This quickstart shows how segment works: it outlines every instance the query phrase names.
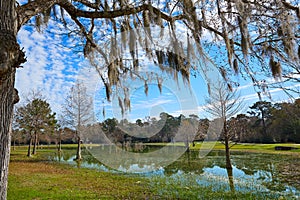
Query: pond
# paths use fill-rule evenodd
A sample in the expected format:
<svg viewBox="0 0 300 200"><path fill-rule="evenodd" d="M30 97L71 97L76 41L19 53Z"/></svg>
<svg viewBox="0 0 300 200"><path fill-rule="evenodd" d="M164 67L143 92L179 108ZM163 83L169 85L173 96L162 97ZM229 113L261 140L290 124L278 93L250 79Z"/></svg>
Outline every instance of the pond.
<svg viewBox="0 0 300 200"><path fill-rule="evenodd" d="M272 192L282 196L288 195L296 199L300 198L300 158L293 156L271 154L238 152L236 151L231 152L231 156L233 167L232 171L225 168L225 156L223 151L212 151L207 155L203 157L199 158L199 151L192 151L184 153L175 161L168 165L163 162L152 162L158 157L148 158L140 162L136 161L141 159L142 152L137 154L137 159L128 158L120 152L111 149L111 147L102 147L102 150L107 148L106 156L114 159L112 160L124 159L129 162L123 162L120 166L116 167L119 162L107 164L106 160L96 159L97 157L93 151L84 149L83 154L84 159L80 162L74 161L75 155L75 150L64 150L60 156L51 154L50 159L52 160L69 163L78 167L92 168L97 170L115 173L132 172L137 173L142 176L149 177L152 181L157 181L157 178L165 178L166 181L180 184L184 187L189 187L190 184L196 184L200 186L212 188L214 190L219 190L243 192L260 192L267 193ZM183 150L179 147L168 147L165 151L170 152L179 151ZM147 153L155 151L150 146L142 150Z"/></svg>

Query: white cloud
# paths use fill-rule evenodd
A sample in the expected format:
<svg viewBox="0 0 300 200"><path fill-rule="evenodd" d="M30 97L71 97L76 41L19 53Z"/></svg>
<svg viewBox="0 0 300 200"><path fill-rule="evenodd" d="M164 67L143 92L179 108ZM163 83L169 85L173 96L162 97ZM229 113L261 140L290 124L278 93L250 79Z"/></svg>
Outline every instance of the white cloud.
<svg viewBox="0 0 300 200"><path fill-rule="evenodd" d="M132 111L146 110L151 109L157 107L165 107L167 105L173 104L177 102L173 99L168 99L164 97L157 97L159 98L148 99L138 100L133 104L133 108Z"/></svg>
<svg viewBox="0 0 300 200"><path fill-rule="evenodd" d="M30 27L26 26L18 32L18 39L20 46L24 48L27 57L27 61L24 65L24 68L17 70L16 79L16 87L21 95L21 97L33 90L37 91L38 90L42 92L51 106L53 111L59 113L65 96L71 85L76 79L78 69L81 65L80 58L69 50L65 48L58 47L63 39L58 35L52 35L47 32L41 33L35 31ZM19 104L25 103L23 98ZM49 26L54 25L51 20Z"/></svg>

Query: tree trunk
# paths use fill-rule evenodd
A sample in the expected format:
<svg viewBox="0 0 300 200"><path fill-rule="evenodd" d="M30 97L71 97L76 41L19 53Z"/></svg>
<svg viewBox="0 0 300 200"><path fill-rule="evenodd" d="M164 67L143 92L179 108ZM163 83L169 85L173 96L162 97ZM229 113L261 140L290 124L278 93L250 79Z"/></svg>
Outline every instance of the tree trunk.
<svg viewBox="0 0 300 200"><path fill-rule="evenodd" d="M262 116L263 132L263 133L266 137L267 132L265 120L265 116L264 111L263 109L260 109Z"/></svg>
<svg viewBox="0 0 300 200"><path fill-rule="evenodd" d="M0 199L2 200L6 200L7 190L8 168L9 163L10 147L10 142L11 144L10 137L11 126L13 107L13 101L12 103L13 97L12 91L13 89L13 77L9 78L11 79L5 81L5 83L1 83L0 86L0 121L0 176ZM0 38L0 42L1 44L1 40Z"/></svg>
<svg viewBox="0 0 300 200"><path fill-rule="evenodd" d="M77 147L77 151L76 160L81 160L82 159L81 152L81 139L78 135L78 138L77 145L78 143Z"/></svg>
<svg viewBox="0 0 300 200"><path fill-rule="evenodd" d="M233 176L233 172L232 168L228 169L227 167L226 171L227 170L228 179L231 192L234 193L235 191L234 183Z"/></svg>
<svg viewBox="0 0 300 200"><path fill-rule="evenodd" d="M61 152L61 139L58 144L58 152Z"/></svg>
<svg viewBox="0 0 300 200"><path fill-rule="evenodd" d="M230 158L230 150L228 138L225 138L225 146L226 160L226 168L228 169L232 169L232 166Z"/></svg>
<svg viewBox="0 0 300 200"><path fill-rule="evenodd" d="M224 133L225 146L226 162L226 168L228 169L232 169L232 167L230 157L230 153L229 138L230 140L229 135L229 133L227 127L227 122L225 118L224 123L223 129Z"/></svg>
<svg viewBox="0 0 300 200"><path fill-rule="evenodd" d="M60 130L59 131L59 136L58 141L59 139L58 144L58 152L61 152L61 142L62 138L61 140L61 134L62 134Z"/></svg>
<svg viewBox="0 0 300 200"><path fill-rule="evenodd" d="M11 126L13 114L13 107L14 103L18 102L17 90L14 89L15 74L16 68L20 66L20 64L26 61L24 53L21 51L16 39L17 29L15 6L16 0L0 0L0 68L0 200L5 200L7 195L7 190L8 168L10 155L11 135Z"/></svg>
<svg viewBox="0 0 300 200"><path fill-rule="evenodd" d="M28 151L27 156L30 157L31 155L31 147L32 141L31 136L29 142L28 147Z"/></svg>
<svg viewBox="0 0 300 200"><path fill-rule="evenodd" d="M36 151L38 140L37 134L38 133L34 132L34 141L32 155L35 155L36 153Z"/></svg>

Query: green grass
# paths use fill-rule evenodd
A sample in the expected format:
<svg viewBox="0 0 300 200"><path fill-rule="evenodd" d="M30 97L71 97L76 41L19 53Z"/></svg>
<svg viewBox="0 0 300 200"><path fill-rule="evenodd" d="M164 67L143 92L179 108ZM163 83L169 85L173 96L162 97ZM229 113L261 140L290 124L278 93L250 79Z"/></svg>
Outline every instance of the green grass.
<svg viewBox="0 0 300 200"><path fill-rule="evenodd" d="M227 188L215 188L213 185L209 186L202 186L198 184L196 178L189 176L182 180L170 177L155 176L151 178L137 175L105 172L91 169L79 168L66 164L49 162L47 155L56 151L55 145L48 148L46 146L42 149L38 149L38 154L30 158L26 157L27 147L17 147L11 154L11 159L9 171L9 179L8 200L31 199L39 200L42 199L133 199L293 199L292 195L283 197L275 192L256 192L252 191L246 192L237 192L233 193ZM258 151L273 151L274 145L259 145L239 144L232 148L235 150L247 151L251 150ZM217 150L224 148L222 144L218 143L213 147ZM71 149L76 147L76 145L65 145L62 149ZM201 144L199 143L193 148L199 149ZM299 154L299 152L293 152Z"/></svg>
<svg viewBox="0 0 300 200"><path fill-rule="evenodd" d="M252 153L263 153L282 154L300 156L300 144L281 143L273 144L254 144L250 143L242 144L244 143L240 143L236 144L231 147L231 151L254 152ZM224 150L224 145L220 142L203 142L205 143L200 142L196 142L194 146L190 145L191 150L200 150L203 144L209 148L214 148L211 150ZM275 150L276 145L277 146L284 146L295 147L299 149L293 150L281 151ZM166 143L151 143L148 145L159 146L167 145ZM174 144L169 143L168 145L183 146L184 146L184 143L179 142Z"/></svg>
<svg viewBox="0 0 300 200"><path fill-rule="evenodd" d="M106 173L95 170L86 169L82 168L78 169L66 164L52 163L48 162L45 156L49 150L39 150L38 155L31 158L26 158L26 152L19 149L16 151L12 151L9 172L8 199L14 200L23 199L127 199L139 199L137 197L150 196L150 189L146 187L148 180L143 178L119 174Z"/></svg>
<svg viewBox="0 0 300 200"><path fill-rule="evenodd" d="M246 151L253 152L266 153L279 154L298 155L300 156L300 145L298 144L279 143L275 144L238 144L234 145L231 149L233 151ZM295 147L299 149L293 150L288 150L284 151L280 150L275 150L276 145L277 146L282 146ZM224 149L224 146L223 147Z"/></svg>

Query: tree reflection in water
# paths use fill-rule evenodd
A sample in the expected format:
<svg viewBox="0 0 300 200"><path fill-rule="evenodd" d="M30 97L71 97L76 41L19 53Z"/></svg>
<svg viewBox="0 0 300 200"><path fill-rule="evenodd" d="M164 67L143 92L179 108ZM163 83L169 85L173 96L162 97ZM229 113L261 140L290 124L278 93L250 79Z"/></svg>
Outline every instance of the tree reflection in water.
<svg viewBox="0 0 300 200"><path fill-rule="evenodd" d="M232 193L235 193L234 181L233 172L233 168L226 168L228 178L230 189Z"/></svg>
<svg viewBox="0 0 300 200"><path fill-rule="evenodd" d="M180 158L170 165L161 167L158 172L147 173L146 176L155 176L157 175L165 177L176 177L180 178L185 177L190 179L188 181L194 180L195 184L211 186L218 188L224 187L228 190L234 193L241 191L254 191L258 190L262 191L289 192L300 194L300 171L298 167L300 164L300 159L292 156L252 153L232 152L232 159L233 169L227 169L224 160L224 152L220 151L212 151L210 154L203 158L198 158L199 151L190 151L190 152L183 154ZM81 167L96 168L102 171L116 171L101 163L91 155L88 151L84 151ZM58 161L67 162L76 166L76 164L72 159L76 152L72 152L67 150L63 150L61 155L57 155L51 160ZM124 166L119 167L125 171L128 169L138 169L143 176L143 169L149 169L152 165L147 166L142 164L136 163L136 165ZM107 149L107 154L117 157L115 154L119 153L108 148ZM157 166L152 169L158 169Z"/></svg>

